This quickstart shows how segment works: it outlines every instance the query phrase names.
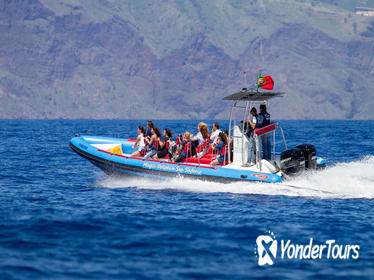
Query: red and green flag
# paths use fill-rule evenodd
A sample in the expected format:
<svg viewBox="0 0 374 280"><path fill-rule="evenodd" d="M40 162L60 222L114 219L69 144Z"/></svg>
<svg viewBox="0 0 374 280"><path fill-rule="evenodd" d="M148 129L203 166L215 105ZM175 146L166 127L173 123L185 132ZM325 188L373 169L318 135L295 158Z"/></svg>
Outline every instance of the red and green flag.
<svg viewBox="0 0 374 280"><path fill-rule="evenodd" d="M257 88L259 89L259 88L268 90L272 90L274 86L274 82L272 78L272 76L262 76L260 73L259 76Z"/></svg>

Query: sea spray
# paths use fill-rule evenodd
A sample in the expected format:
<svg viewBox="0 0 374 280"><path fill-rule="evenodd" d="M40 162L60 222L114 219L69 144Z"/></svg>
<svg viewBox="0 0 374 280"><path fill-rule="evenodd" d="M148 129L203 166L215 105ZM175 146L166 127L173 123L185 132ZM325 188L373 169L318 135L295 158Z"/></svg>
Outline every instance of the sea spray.
<svg viewBox="0 0 374 280"><path fill-rule="evenodd" d="M131 178L119 177L108 177L98 180L97 187L115 188L134 187L143 189L158 190L172 189L178 191L185 192L210 193L219 192L243 194L282 195L291 196L298 196L322 198L374 198L374 164L374 156L367 156L359 160L350 162L339 163L322 170L307 172L298 176L277 184L267 184L255 182L240 182L226 183L210 182L181 177L156 180L143 177L135 177Z"/></svg>

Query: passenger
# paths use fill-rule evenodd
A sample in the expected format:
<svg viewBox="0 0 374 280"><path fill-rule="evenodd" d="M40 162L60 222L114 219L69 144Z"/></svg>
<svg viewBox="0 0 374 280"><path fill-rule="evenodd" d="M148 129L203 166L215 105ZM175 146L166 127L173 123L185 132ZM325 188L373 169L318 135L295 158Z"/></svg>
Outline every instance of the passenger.
<svg viewBox="0 0 374 280"><path fill-rule="evenodd" d="M212 132L210 136L210 139L214 144L215 142L216 141L218 136L221 131L219 128L219 124L218 122L214 122L212 129Z"/></svg>
<svg viewBox="0 0 374 280"><path fill-rule="evenodd" d="M146 149L145 140L144 136L145 130L143 126L139 126L138 129L138 135L136 141L135 145L134 143L133 149L137 148L137 150L131 154L131 157L140 157L144 156Z"/></svg>
<svg viewBox="0 0 374 280"><path fill-rule="evenodd" d="M262 149L263 153L263 158L267 160L271 160L271 147L270 134L268 133L266 134L261 136ZM261 118L262 122L262 127L266 126L270 124L270 114L267 112L265 103L264 105L263 103L261 106L260 104L260 111L259 118Z"/></svg>
<svg viewBox="0 0 374 280"><path fill-rule="evenodd" d="M248 145L248 154L247 163L246 163L241 166L245 167L249 167L255 165L255 146L254 133L254 129L259 127L259 123L258 118L257 111L255 107L251 107L253 108L249 111L252 116L253 120L252 121L249 115L247 119L249 126L248 125L248 130L247 134L249 142Z"/></svg>
<svg viewBox="0 0 374 280"><path fill-rule="evenodd" d="M143 158L144 159L152 158L158 151L159 147L159 142L161 135L161 134L158 128L156 127L155 127L151 129L152 135L151 137L144 138L150 150Z"/></svg>
<svg viewBox="0 0 374 280"><path fill-rule="evenodd" d="M168 147L169 145L168 150L168 160L171 161L172 161L173 156L176 152L177 148L176 142L171 138L170 140L169 138Z"/></svg>
<svg viewBox="0 0 374 280"><path fill-rule="evenodd" d="M210 166L214 166L218 164L222 164L223 163L225 159L224 148L228 144L228 140L226 135L224 132L220 132L218 136L219 141L217 144L215 143L212 144L212 148L214 148L217 150L219 154L215 159L211 161Z"/></svg>
<svg viewBox="0 0 374 280"><path fill-rule="evenodd" d="M209 130L207 126L208 125L203 124L200 129L203 140L204 141L199 144L199 152L197 155L197 157L201 158L202 157L206 154L209 153L210 139L209 134Z"/></svg>
<svg viewBox="0 0 374 280"><path fill-rule="evenodd" d="M178 148L179 148L183 140L183 136L184 135L180 134L176 137L176 144Z"/></svg>
<svg viewBox="0 0 374 280"><path fill-rule="evenodd" d="M205 124L204 123L201 127L201 131L200 129L203 138L203 142L208 139L209 139L209 130L207 125Z"/></svg>
<svg viewBox="0 0 374 280"><path fill-rule="evenodd" d="M146 128L145 137L150 137L152 136L152 132L151 131L154 127L154 125L152 121L150 120L148 120Z"/></svg>
<svg viewBox="0 0 374 280"><path fill-rule="evenodd" d="M199 131L191 140L194 144L195 148L196 147L201 144L207 139L209 138L209 130L206 123L200 122L198 125L198 131Z"/></svg>
<svg viewBox="0 0 374 280"><path fill-rule="evenodd" d="M206 123L200 122L198 126L198 131L199 131L196 136L191 139L193 145L192 148L192 156L198 155L196 156L200 157L204 155L204 153L203 151L199 151L199 152L197 155L196 153L198 149L199 144L200 145L199 149L201 150L203 149L202 144L207 140L209 140L210 142L209 135L209 130ZM210 143L206 144L209 145L209 144Z"/></svg>
<svg viewBox="0 0 374 280"><path fill-rule="evenodd" d="M179 154L174 161L176 162L180 162L184 160L190 155L191 151L192 150L188 150L188 145L190 142L190 149L191 147L191 135L187 130L184 134L182 143L180 145L179 149L177 150L177 154Z"/></svg>
<svg viewBox="0 0 374 280"><path fill-rule="evenodd" d="M169 149L171 142L174 142L172 138L172 133L170 129L166 128L165 130L164 128L164 137L163 141L160 141L160 150L154 155L153 159L158 160L161 158L163 158L167 155L169 154ZM170 159L170 154L169 157Z"/></svg>

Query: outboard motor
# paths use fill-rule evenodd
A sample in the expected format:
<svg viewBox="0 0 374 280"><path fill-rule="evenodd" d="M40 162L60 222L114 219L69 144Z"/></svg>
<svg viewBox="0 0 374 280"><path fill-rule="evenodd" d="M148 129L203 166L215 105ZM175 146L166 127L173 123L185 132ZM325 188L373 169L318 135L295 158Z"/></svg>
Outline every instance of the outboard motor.
<svg viewBox="0 0 374 280"><path fill-rule="evenodd" d="M317 163L317 155L316 150L314 146L310 144L301 144L303 145L298 145L297 148L303 151L305 159L305 168L308 169L316 169Z"/></svg>
<svg viewBox="0 0 374 280"><path fill-rule="evenodd" d="M295 148L293 149L287 150L281 153L280 162L280 167L283 172L288 175L295 175L305 170L305 160L303 151L299 149Z"/></svg>

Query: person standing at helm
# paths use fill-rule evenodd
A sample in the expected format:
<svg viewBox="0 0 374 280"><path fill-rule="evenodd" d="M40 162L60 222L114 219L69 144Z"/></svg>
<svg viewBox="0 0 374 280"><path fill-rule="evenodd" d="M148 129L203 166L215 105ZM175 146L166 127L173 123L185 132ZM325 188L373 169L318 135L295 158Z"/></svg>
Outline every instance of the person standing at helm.
<svg viewBox="0 0 374 280"><path fill-rule="evenodd" d="M260 107L260 112L259 116L261 116L263 120L262 121L262 126L266 126L270 124L270 115L267 111L266 105L265 104L261 104Z"/></svg>
<svg viewBox="0 0 374 280"><path fill-rule="evenodd" d="M261 140L263 153L263 158L267 160L271 160L271 150L270 133L268 133L261 136ZM260 105L260 111L259 118L261 118L262 125L260 126L263 127L264 127L270 124L270 115L267 111L266 105L265 104L261 104L263 105Z"/></svg>
<svg viewBox="0 0 374 280"><path fill-rule="evenodd" d="M254 133L254 129L259 127L260 126L256 108L252 107L250 111L251 118L249 115L247 118L249 126L248 125L248 130L247 134L249 143L248 144L248 154L247 163L246 163L241 166L245 167L249 167L255 165L255 146ZM252 116L252 121L251 119Z"/></svg>

